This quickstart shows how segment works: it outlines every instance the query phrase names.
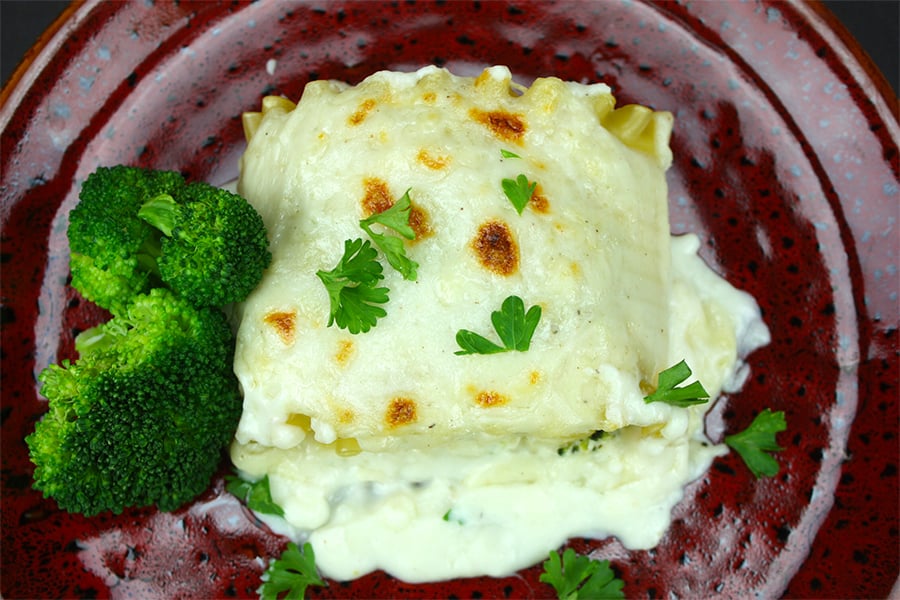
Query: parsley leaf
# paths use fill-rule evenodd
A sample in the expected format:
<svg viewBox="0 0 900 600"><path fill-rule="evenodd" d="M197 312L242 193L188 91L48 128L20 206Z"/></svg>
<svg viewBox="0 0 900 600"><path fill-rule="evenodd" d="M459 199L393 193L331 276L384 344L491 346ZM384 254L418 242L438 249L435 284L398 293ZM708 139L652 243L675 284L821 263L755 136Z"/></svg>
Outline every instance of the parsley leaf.
<svg viewBox="0 0 900 600"><path fill-rule="evenodd" d="M227 491L245 503L248 508L259 513L284 516L284 510L272 500L268 475L255 482L250 482L233 475L229 475L225 477Z"/></svg>
<svg viewBox="0 0 900 600"><path fill-rule="evenodd" d="M511 202L517 211L520 216L525 206L530 199L536 187L537 182L529 182L528 178L523 174L519 174L515 180L509 179L503 179L501 183L504 193Z"/></svg>
<svg viewBox="0 0 900 600"><path fill-rule="evenodd" d="M511 151L505 149L501 149L501 156L504 158L522 158L517 154Z"/></svg>
<svg viewBox="0 0 900 600"><path fill-rule="evenodd" d="M548 560L543 563L544 571L539 578L540 582L548 583L555 589L560 600L594 599L617 599L624 598L623 590L624 582L616 577L607 560L600 561L591 559L586 556L576 554L572 548L567 548L560 559L559 552L550 551Z"/></svg>
<svg viewBox="0 0 900 600"><path fill-rule="evenodd" d="M415 232L409 224L409 218L411 210L411 201L408 189L401 198L387 209L373 214L367 218L360 221L360 226L368 231L368 227L372 224L377 223L394 230L407 239L411 240L415 238Z"/></svg>
<svg viewBox="0 0 900 600"><path fill-rule="evenodd" d="M376 324L378 318L386 316L386 311L378 305L388 302L388 287L375 287L379 280L383 279L381 264L376 260L377 253L368 240L357 239L353 240L346 240L344 253L337 266L329 271L318 270L316 274L324 284L329 296L330 308L328 327L335 323L341 328L344 328L354 334L367 331Z"/></svg>
<svg viewBox="0 0 900 600"><path fill-rule="evenodd" d="M376 223L392 229L405 238L411 240L415 238L415 232L409 224L411 202L408 189L401 198L389 208L381 212L373 214L367 218L360 221L360 226L372 239L376 246L384 252L388 262L408 280L415 280L417 276L417 270L418 264L407 257L403 241L399 238L373 232L371 226Z"/></svg>
<svg viewBox="0 0 900 600"><path fill-rule="evenodd" d="M455 337L457 344L463 349L455 352L456 355L481 354L485 355L505 352L510 349L500 346L478 334L469 330L464 330L460 329L457 333Z"/></svg>
<svg viewBox="0 0 900 600"><path fill-rule="evenodd" d="M452 514L452 509L448 509L442 518L446 522L453 522L459 525L464 525L463 520L456 516Z"/></svg>
<svg viewBox="0 0 900 600"><path fill-rule="evenodd" d="M294 542L289 542L286 549L278 559L271 561L269 566L262 576L263 585L258 589L258 593L263 600L274 600L280 597L287 599L303 599L306 589L309 585L324 586L328 584L319 576L315 564L315 556L312 546L308 543L304 544L302 553Z"/></svg>
<svg viewBox="0 0 900 600"><path fill-rule="evenodd" d="M684 381L693 373L684 360L682 361L658 374L658 387L654 392L644 397L645 402L649 403L658 401L680 407L706 403L709 399L709 394L698 380L684 387L675 387Z"/></svg>
<svg viewBox="0 0 900 600"><path fill-rule="evenodd" d="M773 412L767 408L756 416L750 426L741 432L725 437L724 441L728 446L737 451L756 478L763 476L773 477L779 472L779 465L776 459L765 452L775 452L784 449L777 444L776 434L787 429L786 420L782 411Z"/></svg>
<svg viewBox="0 0 900 600"><path fill-rule="evenodd" d="M531 339L541 317L541 307L537 305L531 307L526 314L523 299L513 295L506 298L503 302L500 311L492 311L491 318L493 326L504 346L501 346L474 332L463 329L459 330L456 335L456 341L462 349L455 352L456 355L479 354L491 354L515 350L522 352L527 351L530 347Z"/></svg>

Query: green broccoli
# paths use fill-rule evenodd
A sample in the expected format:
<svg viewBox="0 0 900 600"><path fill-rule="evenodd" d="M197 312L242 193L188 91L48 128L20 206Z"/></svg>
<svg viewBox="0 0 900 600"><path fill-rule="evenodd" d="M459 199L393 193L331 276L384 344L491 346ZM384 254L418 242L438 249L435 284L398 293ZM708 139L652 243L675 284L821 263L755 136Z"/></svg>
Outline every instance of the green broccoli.
<svg viewBox="0 0 900 600"><path fill-rule="evenodd" d="M136 216L146 200L162 194L172 194L186 186L183 176L175 172L147 170L122 166L109 168L102 167L88 177L82 185L77 206L69 214L68 236L71 256L72 285L88 299L116 313L123 309L131 298L161 284L156 263L159 252L160 232Z"/></svg>
<svg viewBox="0 0 900 600"><path fill-rule="evenodd" d="M258 283L271 260L265 226L260 216L248 202L237 195L202 182L187 183L179 173L121 166L99 168L83 182L78 205L70 212L68 234L71 253L72 285L88 299L116 314L124 310L132 296L164 285L199 306L221 306L243 300Z"/></svg>
<svg viewBox="0 0 900 600"><path fill-rule="evenodd" d="M118 514L126 507L156 505L163 511L174 510L203 492L220 463L224 447L230 442L241 413L241 398L232 366L234 347L232 330L220 308L198 307L163 287L135 297L114 319L80 334L75 345L80 354L76 362L49 366L40 374L41 392L49 401L49 410L26 440L35 469L33 486L55 500L62 509L90 516L108 510Z"/></svg>

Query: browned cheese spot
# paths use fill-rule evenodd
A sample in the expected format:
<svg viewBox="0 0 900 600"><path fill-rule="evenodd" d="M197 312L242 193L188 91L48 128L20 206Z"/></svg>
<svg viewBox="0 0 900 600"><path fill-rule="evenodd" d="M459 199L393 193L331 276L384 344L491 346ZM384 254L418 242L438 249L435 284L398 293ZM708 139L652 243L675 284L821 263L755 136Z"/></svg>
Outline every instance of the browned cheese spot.
<svg viewBox="0 0 900 600"><path fill-rule="evenodd" d="M488 408L505 405L510 399L506 396L494 391L482 391L476 396L475 400L478 405L484 408Z"/></svg>
<svg viewBox="0 0 900 600"><path fill-rule="evenodd" d="M534 211L541 214L545 214L549 212L549 201L543 193L540 183L537 183L528 204L531 208Z"/></svg>
<svg viewBox="0 0 900 600"><path fill-rule="evenodd" d="M526 124L522 115L501 110L489 111L484 111L473 108L470 112L470 116L477 122L488 128L494 136L504 141L517 143L521 143L526 129Z"/></svg>
<svg viewBox="0 0 900 600"><path fill-rule="evenodd" d="M355 418L354 412L350 409L345 409L340 410L338 417L339 422L343 424L349 424L353 422Z"/></svg>
<svg viewBox="0 0 900 600"><path fill-rule="evenodd" d="M376 101L370 98L363 101L356 110L348 119L349 125L359 125L369 114L376 106Z"/></svg>
<svg viewBox="0 0 900 600"><path fill-rule="evenodd" d="M480 263L488 270L500 275L509 276L517 271L519 259L519 252L517 244L513 237L511 232L505 223L498 221L488 221L480 226L475 237L472 241L471 245Z"/></svg>
<svg viewBox="0 0 900 600"><path fill-rule="evenodd" d="M532 371L530 374L530 384L533 385L537 384L541 379L541 375L540 372L536 371Z"/></svg>
<svg viewBox="0 0 900 600"><path fill-rule="evenodd" d="M394 201L386 182L376 177L370 177L363 180L364 191L364 195L361 203L364 215L369 216L373 214L380 213L388 209L393 205Z"/></svg>
<svg viewBox="0 0 900 600"><path fill-rule="evenodd" d="M394 202L387 183L378 178L371 177L364 179L364 195L361 201L362 210L365 216L380 213L392 207ZM410 202L409 224L415 235L415 241L428 237L433 233L430 223L429 215L426 210Z"/></svg>
<svg viewBox="0 0 900 600"><path fill-rule="evenodd" d="M354 350L354 345L352 340L341 340L338 344L338 349L335 355L335 360L339 365L344 366L352 355Z"/></svg>
<svg viewBox="0 0 900 600"><path fill-rule="evenodd" d="M414 242L432 235L433 231L427 211L423 208L411 203L408 223L415 234Z"/></svg>
<svg viewBox="0 0 900 600"><path fill-rule="evenodd" d="M294 341L295 335L295 331L296 311L275 311L267 314L264 318L264 322L272 327L282 340L286 344L290 345Z"/></svg>
<svg viewBox="0 0 900 600"><path fill-rule="evenodd" d="M424 93L422 98L425 102L430 104L435 102L436 98L436 93L434 92L429 91L429 92Z"/></svg>
<svg viewBox="0 0 900 600"><path fill-rule="evenodd" d="M417 155L417 160L426 167L433 170L441 170L448 166L450 162L450 158L442 155L434 156L425 149L420 149Z"/></svg>
<svg viewBox="0 0 900 600"><path fill-rule="evenodd" d="M385 414L385 422L391 428L397 427L415 422L417 418L416 402L412 399L401 397L392 399Z"/></svg>

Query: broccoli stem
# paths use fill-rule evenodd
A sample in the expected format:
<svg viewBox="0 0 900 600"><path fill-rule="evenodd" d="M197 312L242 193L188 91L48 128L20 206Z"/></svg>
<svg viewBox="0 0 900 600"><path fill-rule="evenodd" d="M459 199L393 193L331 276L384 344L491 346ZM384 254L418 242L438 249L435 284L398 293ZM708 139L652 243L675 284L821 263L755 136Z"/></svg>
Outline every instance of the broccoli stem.
<svg viewBox="0 0 900 600"><path fill-rule="evenodd" d="M151 225L163 232L163 234L170 238L175 225L176 218L175 211L177 206L173 197L168 194L161 194L144 203L137 215Z"/></svg>
<svg viewBox="0 0 900 600"><path fill-rule="evenodd" d="M137 252L135 257L142 270L150 274L153 279L155 288L159 285L160 279L160 271L157 260L161 255L161 236L157 235L153 235L146 238Z"/></svg>
<svg viewBox="0 0 900 600"><path fill-rule="evenodd" d="M167 237L171 237L176 222L176 202L171 195L163 193L152 198L143 204L138 213L139 217ZM136 256L139 264L144 270L152 275L158 280L160 273L157 261L161 254L161 236L157 234L146 238Z"/></svg>
<svg viewBox="0 0 900 600"><path fill-rule="evenodd" d="M95 326L79 333L75 338L75 349L80 355L97 350L102 350L111 347L112 343L103 326Z"/></svg>

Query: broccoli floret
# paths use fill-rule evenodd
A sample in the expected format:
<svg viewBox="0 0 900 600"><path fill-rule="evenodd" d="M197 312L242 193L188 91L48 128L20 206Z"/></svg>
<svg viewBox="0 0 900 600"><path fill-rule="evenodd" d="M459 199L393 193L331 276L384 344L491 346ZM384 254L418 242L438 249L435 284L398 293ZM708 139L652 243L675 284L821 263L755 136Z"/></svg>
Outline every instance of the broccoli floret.
<svg viewBox="0 0 900 600"><path fill-rule="evenodd" d="M139 214L144 220L162 231L161 253L157 261L161 279L180 294L193 299L198 303L219 306L242 300L255 288L271 259L266 230L261 218L254 208L240 196L204 183L196 182L188 185L178 196L160 195L145 204Z"/></svg>
<svg viewBox="0 0 900 600"><path fill-rule="evenodd" d="M91 515L108 510L118 514L126 507L156 505L163 511L173 510L205 491L221 460L223 448L230 442L241 413L239 386L232 370L233 334L223 313L217 308L199 308L162 287L135 297L125 310L108 322L81 334L76 345L80 353L76 362L49 366L40 374L41 392L49 401L49 410L26 439L35 468L34 486L67 511Z"/></svg>
<svg viewBox="0 0 900 600"><path fill-rule="evenodd" d="M72 285L86 297L115 314L122 312L132 297L155 287L165 286L199 306L221 306L243 300L258 283L271 260L265 226L256 210L240 196L201 182L187 183L179 173L121 166L99 168L83 182L78 204L71 212L68 232L71 254Z"/></svg>
<svg viewBox="0 0 900 600"><path fill-rule="evenodd" d="M78 203L69 214L68 238L71 254L72 285L86 298L115 313L120 312L132 297L160 284L156 262L159 252L160 232L138 217L138 212L145 202L162 194L172 194L185 187L184 178L177 172L147 170L123 166L99 168L83 182Z"/></svg>

